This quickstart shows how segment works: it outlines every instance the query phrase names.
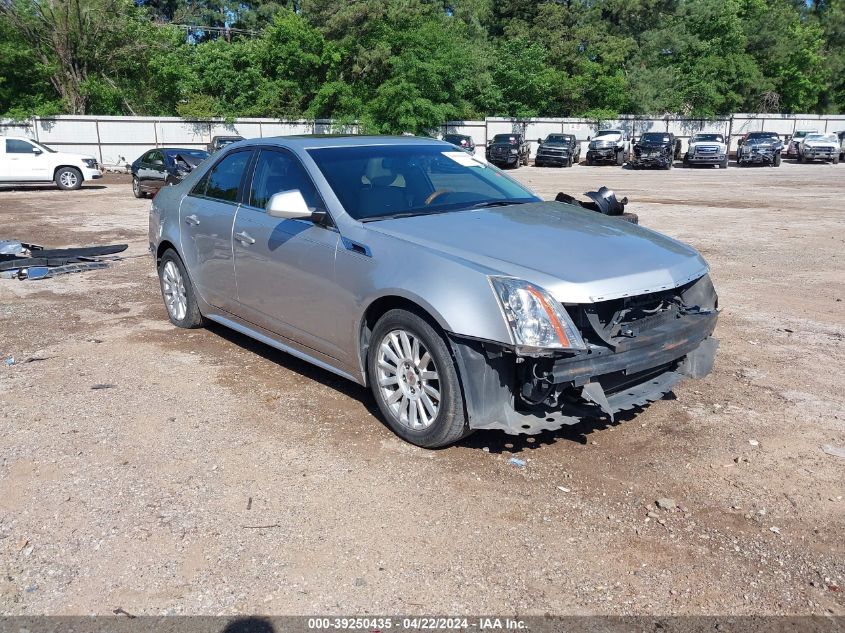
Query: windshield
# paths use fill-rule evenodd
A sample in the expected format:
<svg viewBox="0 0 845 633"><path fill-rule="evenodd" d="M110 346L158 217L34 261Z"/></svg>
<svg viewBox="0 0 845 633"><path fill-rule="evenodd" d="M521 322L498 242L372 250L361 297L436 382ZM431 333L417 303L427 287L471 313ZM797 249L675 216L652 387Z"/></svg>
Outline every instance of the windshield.
<svg viewBox="0 0 845 633"><path fill-rule="evenodd" d="M836 137L832 134L808 134L804 140L811 141L829 141L836 142Z"/></svg>
<svg viewBox="0 0 845 633"><path fill-rule="evenodd" d="M476 160L464 152L457 150L451 151L444 145L402 145L353 146L312 149L308 151L348 214L353 218L364 221L404 215L418 215L456 211L473 207L523 203L540 200L532 192L512 180L498 169Z"/></svg>
<svg viewBox="0 0 845 633"><path fill-rule="evenodd" d="M773 132L756 132L748 134L748 139L777 139L778 135Z"/></svg>
<svg viewBox="0 0 845 633"><path fill-rule="evenodd" d="M597 133L595 138L604 137L621 137L621 132L617 130L604 130Z"/></svg>
<svg viewBox="0 0 845 633"><path fill-rule="evenodd" d="M692 137L690 143L707 142L716 142L720 143L724 142L724 137L720 134L697 134Z"/></svg>
<svg viewBox="0 0 845 633"><path fill-rule="evenodd" d="M642 134L640 141L642 142L661 143L669 142L670 139L668 135L663 133L655 133L646 133Z"/></svg>
<svg viewBox="0 0 845 633"><path fill-rule="evenodd" d="M470 139L468 137L459 135L446 135L444 138L445 141L455 145L466 145Z"/></svg>
<svg viewBox="0 0 845 633"><path fill-rule="evenodd" d="M179 149L177 150L170 150L165 153L170 157L174 157L178 155L186 156L186 155L202 159L208 158L209 154L206 150L190 149Z"/></svg>
<svg viewBox="0 0 845 633"><path fill-rule="evenodd" d="M56 153L56 150L54 150L34 140L30 139L29 138L29 142L41 149L47 152L52 153Z"/></svg>
<svg viewBox="0 0 845 633"><path fill-rule="evenodd" d="M546 137L546 142L551 143L569 143L574 137L571 135L565 135L553 134Z"/></svg>
<svg viewBox="0 0 845 633"><path fill-rule="evenodd" d="M494 136L492 141L493 143L512 144L519 144L519 137L514 135L504 134L499 134Z"/></svg>

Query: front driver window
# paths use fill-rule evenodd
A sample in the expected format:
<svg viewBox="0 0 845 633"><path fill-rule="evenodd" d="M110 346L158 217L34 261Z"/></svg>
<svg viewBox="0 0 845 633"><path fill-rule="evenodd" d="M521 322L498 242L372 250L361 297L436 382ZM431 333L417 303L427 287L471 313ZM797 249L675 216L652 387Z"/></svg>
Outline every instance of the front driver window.
<svg viewBox="0 0 845 633"><path fill-rule="evenodd" d="M227 156L216 165L208 175L205 196L226 202L236 202L238 191L243 174L251 155L250 151L240 151Z"/></svg>
<svg viewBox="0 0 845 633"><path fill-rule="evenodd" d="M249 205L263 210L272 196L277 193L285 191L299 190L311 211L325 211L325 207L312 181L302 166L294 157L287 153L273 150L261 150L256 164L250 194Z"/></svg>

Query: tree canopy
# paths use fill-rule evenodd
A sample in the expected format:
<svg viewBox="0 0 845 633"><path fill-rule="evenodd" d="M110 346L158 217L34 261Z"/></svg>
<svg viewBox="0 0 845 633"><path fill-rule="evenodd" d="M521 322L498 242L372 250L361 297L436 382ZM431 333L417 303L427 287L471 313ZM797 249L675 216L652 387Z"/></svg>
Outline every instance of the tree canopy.
<svg viewBox="0 0 845 633"><path fill-rule="evenodd" d="M313 0L0 0L0 116L19 118L60 113L179 115L188 118L263 116L282 118L319 117L359 121L365 130L377 132L428 131L446 120L498 116L584 116L603 119L622 113L709 117L731 112L840 112L845 110L845 0L359 0L352 2Z"/></svg>

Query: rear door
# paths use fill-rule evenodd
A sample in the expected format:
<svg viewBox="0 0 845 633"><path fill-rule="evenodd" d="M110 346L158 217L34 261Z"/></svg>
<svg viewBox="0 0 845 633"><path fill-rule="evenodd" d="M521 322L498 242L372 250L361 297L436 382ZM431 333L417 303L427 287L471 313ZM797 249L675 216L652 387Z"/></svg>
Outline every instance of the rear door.
<svg viewBox="0 0 845 633"><path fill-rule="evenodd" d="M208 304L233 312L237 302L232 245L232 229L248 164L252 156L252 149L243 149L223 155L200 180L183 200L180 207L180 227L182 255L192 281L198 293Z"/></svg>
<svg viewBox="0 0 845 633"><path fill-rule="evenodd" d="M238 210L233 235L236 280L238 289L239 313L248 320L262 327L336 359L348 360L348 353L337 344L337 317L343 310L336 287L334 266L339 235L332 225L316 224L310 220L280 219L267 215L265 207L271 196L282 191L299 190L311 210L325 211L325 206L313 182L295 155L281 148L262 148L256 159L251 183L244 193L244 203Z"/></svg>
<svg viewBox="0 0 845 633"><path fill-rule="evenodd" d="M53 177L49 158L46 152L26 140L6 138L5 143L5 155L3 161L3 178L12 181L50 181Z"/></svg>

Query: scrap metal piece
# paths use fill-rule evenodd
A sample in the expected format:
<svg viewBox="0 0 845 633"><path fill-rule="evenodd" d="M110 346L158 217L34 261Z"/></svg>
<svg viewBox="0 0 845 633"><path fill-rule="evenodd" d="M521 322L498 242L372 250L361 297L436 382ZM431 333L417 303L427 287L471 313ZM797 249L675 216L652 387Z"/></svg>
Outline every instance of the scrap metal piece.
<svg viewBox="0 0 845 633"><path fill-rule="evenodd" d="M25 250L25 246L20 241L14 240L0 240L0 255L17 255L21 253Z"/></svg>
<svg viewBox="0 0 845 633"><path fill-rule="evenodd" d="M606 395L600 383L596 382L590 382L583 385L581 394L582 398L599 406L610 418L611 422L614 420L614 412L609 403Z"/></svg>
<svg viewBox="0 0 845 633"><path fill-rule="evenodd" d="M54 277L59 275L77 273L89 270L107 268L109 264L105 262L84 262L82 263L75 263L59 266L52 267L42 266L36 266L21 270L18 276L21 279L36 280Z"/></svg>

